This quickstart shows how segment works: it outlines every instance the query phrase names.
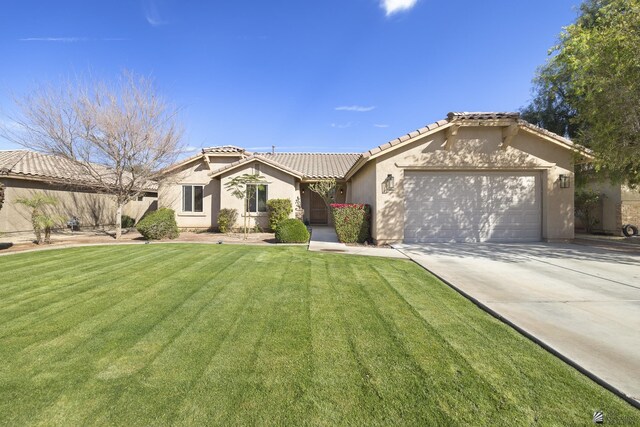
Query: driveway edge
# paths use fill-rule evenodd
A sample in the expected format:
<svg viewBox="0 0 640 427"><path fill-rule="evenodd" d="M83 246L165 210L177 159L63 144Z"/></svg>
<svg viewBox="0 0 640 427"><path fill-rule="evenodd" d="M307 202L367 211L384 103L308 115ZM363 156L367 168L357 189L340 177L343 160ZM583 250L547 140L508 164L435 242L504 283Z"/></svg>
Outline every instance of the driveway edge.
<svg viewBox="0 0 640 427"><path fill-rule="evenodd" d="M572 367L598 384L616 395L634 407L640 410L640 401L639 401L628 395L566 356L561 353L554 348L500 314L442 277L422 265L409 256L403 250L395 248L400 252L407 256L413 262L434 276L478 307L503 323L509 326L525 337Z"/></svg>

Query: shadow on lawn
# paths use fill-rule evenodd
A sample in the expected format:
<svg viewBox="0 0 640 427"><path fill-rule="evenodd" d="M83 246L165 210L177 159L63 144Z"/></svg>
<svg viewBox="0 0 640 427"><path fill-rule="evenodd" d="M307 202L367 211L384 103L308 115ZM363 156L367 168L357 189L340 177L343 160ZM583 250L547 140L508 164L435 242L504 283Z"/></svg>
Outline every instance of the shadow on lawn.
<svg viewBox="0 0 640 427"><path fill-rule="evenodd" d="M395 246L403 251L418 255L439 255L459 258L470 257L506 262L521 262L528 258L542 258L564 260L587 260L599 262L614 262L619 264L636 265L640 264L640 254L622 253L595 247L564 243L530 243L526 244L520 243L516 244L480 243L435 243L431 244L406 244Z"/></svg>

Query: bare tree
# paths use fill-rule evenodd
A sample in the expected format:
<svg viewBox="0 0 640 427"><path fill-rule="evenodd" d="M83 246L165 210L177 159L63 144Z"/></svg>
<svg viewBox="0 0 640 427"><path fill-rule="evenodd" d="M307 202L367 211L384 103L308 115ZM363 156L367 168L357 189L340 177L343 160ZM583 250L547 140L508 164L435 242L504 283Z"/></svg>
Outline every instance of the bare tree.
<svg viewBox="0 0 640 427"><path fill-rule="evenodd" d="M175 162L181 151L181 139L182 131L178 123L176 109L159 96L151 80L125 71L116 82L99 81L94 79L70 81L58 86L52 84L41 86L25 97L16 99L17 113L9 119L14 123L1 129L2 136L27 148L68 159L77 166L77 181L89 185L97 191L112 195L116 203L116 238L121 237L121 218L123 207L131 200L144 193L160 176L161 169Z"/></svg>

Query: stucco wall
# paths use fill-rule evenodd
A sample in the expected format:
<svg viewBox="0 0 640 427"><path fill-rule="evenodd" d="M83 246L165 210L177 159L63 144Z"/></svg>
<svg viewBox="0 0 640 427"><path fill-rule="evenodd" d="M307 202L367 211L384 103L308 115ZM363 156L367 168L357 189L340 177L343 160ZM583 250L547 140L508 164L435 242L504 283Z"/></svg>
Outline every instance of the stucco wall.
<svg viewBox="0 0 640 427"><path fill-rule="evenodd" d="M272 199L289 199L294 209L296 198L300 196L300 192L299 187L296 182L296 178L279 170L265 164L260 163L260 175L266 178L267 192L267 200ZM237 176L255 173L255 166L258 162L251 162L226 174L222 175L219 180L215 179L222 188L220 192L220 206L226 208L237 209L239 215L236 223L236 227L242 227L245 213L243 200L235 197L223 187L227 182ZM257 223L264 230L268 229L269 225L267 212L261 212L257 213L250 213L247 218L249 226L252 227ZM290 217L294 217L293 211Z"/></svg>
<svg viewBox="0 0 640 427"><path fill-rule="evenodd" d="M220 208L219 201L219 181L210 179L211 168L202 160L198 160L181 168L160 183L158 195L158 206L171 208L175 211L177 224L181 228L208 229L215 226L217 219L217 214ZM182 205L182 185L204 185L203 213L187 212L183 212ZM231 161L238 159L221 158L215 167L222 167L224 160Z"/></svg>
<svg viewBox="0 0 640 427"><path fill-rule="evenodd" d="M30 198L39 192L54 197L58 200L58 205L46 209L50 214L59 216L64 223L74 215L80 219L81 227L99 227L110 226L115 223L116 205L114 199L110 196L37 181L17 179L2 179L1 182L6 186L5 193L5 201L0 213L0 232L6 233L17 232L27 232L32 230L29 209L15 202L20 198ZM142 201L132 201L124 207L123 213L138 220L149 210L155 209L156 197L144 197Z"/></svg>
<svg viewBox="0 0 640 427"><path fill-rule="evenodd" d="M371 207L371 232L375 237L376 231L376 220L377 216L376 201L376 188L379 184L376 179L376 163L375 159L364 166L352 177L348 186L348 194L347 203L358 203L369 204Z"/></svg>
<svg viewBox="0 0 640 427"><path fill-rule="evenodd" d="M461 127L449 149L445 151L446 130L428 135L369 162L368 169L362 168L352 179L352 201L358 202L355 188L359 181L375 192L376 213L372 227L374 239L379 243L402 242L404 231L404 170L411 170L488 170L522 170L539 171L542 178L542 238L551 240L573 239L573 181L570 189L559 189L558 178L561 173L573 176L573 156L570 151L542 138L520 130L513 140L511 146L504 150L499 148L502 142L502 127L474 127ZM382 190L382 181L390 173L395 179L395 189L385 194ZM375 162L375 172L370 171ZM372 176L375 184L371 186Z"/></svg>

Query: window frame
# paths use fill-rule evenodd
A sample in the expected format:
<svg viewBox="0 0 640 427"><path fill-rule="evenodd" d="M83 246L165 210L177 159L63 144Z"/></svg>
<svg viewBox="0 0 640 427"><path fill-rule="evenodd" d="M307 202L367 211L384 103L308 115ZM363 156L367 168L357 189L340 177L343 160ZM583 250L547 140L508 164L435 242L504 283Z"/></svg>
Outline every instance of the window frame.
<svg viewBox="0 0 640 427"><path fill-rule="evenodd" d="M268 190L268 184L257 183L255 184L247 184L246 189L247 195L249 192L251 187L255 187L255 193L251 202L248 197L246 198L245 207L245 213L252 214L259 214L267 212ZM264 201L263 210L260 209L259 197L261 189L262 188L264 192ZM255 210L250 210L252 201L255 205Z"/></svg>
<svg viewBox="0 0 640 427"><path fill-rule="evenodd" d="M205 200L204 189L205 185L201 184L181 184L181 212L188 214L204 214L204 198ZM190 210L187 211L185 201L186 201L185 194L185 188L189 187L191 190ZM196 210L196 187L200 187L200 210Z"/></svg>

